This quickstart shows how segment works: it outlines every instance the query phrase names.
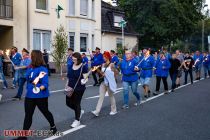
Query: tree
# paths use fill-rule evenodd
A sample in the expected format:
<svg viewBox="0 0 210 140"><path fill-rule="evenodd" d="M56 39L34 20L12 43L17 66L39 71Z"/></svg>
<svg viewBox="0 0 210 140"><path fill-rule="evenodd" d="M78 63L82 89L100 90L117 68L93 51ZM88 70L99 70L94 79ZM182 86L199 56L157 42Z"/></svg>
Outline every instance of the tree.
<svg viewBox="0 0 210 140"><path fill-rule="evenodd" d="M200 21L203 17L201 11L203 3L203 0L119 0L119 4L125 11L126 15L128 19L134 27L137 32L142 35L140 38L140 46L149 46L159 48L164 45L169 45L173 40L174 42L178 39L181 40L185 40L193 31L193 29L196 25L198 21Z"/></svg>
<svg viewBox="0 0 210 140"><path fill-rule="evenodd" d="M68 36L66 32L65 31L64 27L60 25L60 26L55 32L55 34L53 42L53 51L51 55L52 55L53 59L54 63L55 62L57 69L59 69L62 77L63 71L62 67L66 62L67 57L66 53L68 48Z"/></svg>

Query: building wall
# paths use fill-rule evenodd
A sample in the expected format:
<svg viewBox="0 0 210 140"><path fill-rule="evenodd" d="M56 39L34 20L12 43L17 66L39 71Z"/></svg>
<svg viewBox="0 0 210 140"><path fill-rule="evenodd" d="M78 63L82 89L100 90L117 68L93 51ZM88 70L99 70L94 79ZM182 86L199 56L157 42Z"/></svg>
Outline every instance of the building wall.
<svg viewBox="0 0 210 140"><path fill-rule="evenodd" d="M6 42L8 42L9 39L10 41L10 43L8 43L4 44L5 41L1 42L0 47L2 49L8 48L12 46L11 45L18 47L19 49L26 48L27 48L27 0L13 0L13 19L0 19L0 25L3 26L8 26L14 28L11 30L5 30L5 34L4 38L7 40ZM7 34L11 34L9 35ZM12 34L12 37L11 35ZM10 46L7 46L8 45Z"/></svg>
<svg viewBox="0 0 210 140"><path fill-rule="evenodd" d="M121 35L114 34L108 33L103 33L102 36L102 51L116 50L117 45L116 45L117 43L116 42L117 38L121 38ZM138 39L137 36L125 36L125 44L126 48L130 49L135 47L138 43Z"/></svg>
<svg viewBox="0 0 210 140"><path fill-rule="evenodd" d="M53 41L53 36L55 35L55 31L60 25L64 26L64 27L68 34L70 33L68 32L74 32L75 34L75 51L80 51L80 33L87 33L88 35L88 47L91 48L92 46L92 38L91 40L92 35L97 36L95 39L94 43L95 45L100 47L101 42L101 7L101 1L95 0L95 9L97 9L97 12L95 12L95 19L91 19L92 0L88 0L88 13L89 11L88 17L84 17L80 16L80 0L75 0L75 15L73 16L69 16L69 6L68 0L60 0L57 4L57 1L48 1L48 12L44 11L36 10L36 0L31 0L30 3L30 48L33 49L33 30L36 29L43 30L47 30L51 31L51 41ZM58 4L60 5L60 6L64 8L64 10L60 12L60 19L57 18L57 14L55 10Z"/></svg>

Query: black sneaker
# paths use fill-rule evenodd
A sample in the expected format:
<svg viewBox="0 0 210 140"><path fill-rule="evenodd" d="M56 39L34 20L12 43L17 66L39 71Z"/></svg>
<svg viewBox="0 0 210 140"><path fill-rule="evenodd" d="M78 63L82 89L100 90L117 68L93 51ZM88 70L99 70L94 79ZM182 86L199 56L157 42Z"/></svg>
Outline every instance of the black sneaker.
<svg viewBox="0 0 210 140"><path fill-rule="evenodd" d="M27 137L18 137L14 139L12 140L27 140Z"/></svg>
<svg viewBox="0 0 210 140"><path fill-rule="evenodd" d="M21 97L15 96L11 98L14 100L21 100Z"/></svg>
<svg viewBox="0 0 210 140"><path fill-rule="evenodd" d="M92 86L97 86L99 84L97 83L96 83Z"/></svg>
<svg viewBox="0 0 210 140"><path fill-rule="evenodd" d="M54 126L50 128L50 130L53 135L56 134L57 130L56 126Z"/></svg>
<svg viewBox="0 0 210 140"><path fill-rule="evenodd" d="M156 92L154 92L153 95L156 96L159 94Z"/></svg>
<svg viewBox="0 0 210 140"><path fill-rule="evenodd" d="M174 92L174 89L172 89L171 92Z"/></svg>

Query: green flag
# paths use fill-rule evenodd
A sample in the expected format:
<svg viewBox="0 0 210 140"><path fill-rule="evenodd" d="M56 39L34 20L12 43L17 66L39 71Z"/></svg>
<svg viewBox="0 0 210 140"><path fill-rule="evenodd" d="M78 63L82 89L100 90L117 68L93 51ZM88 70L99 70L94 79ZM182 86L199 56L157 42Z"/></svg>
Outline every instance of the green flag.
<svg viewBox="0 0 210 140"><path fill-rule="evenodd" d="M59 4L56 10L58 19L59 17L60 19L60 11L63 10L64 10Z"/></svg>

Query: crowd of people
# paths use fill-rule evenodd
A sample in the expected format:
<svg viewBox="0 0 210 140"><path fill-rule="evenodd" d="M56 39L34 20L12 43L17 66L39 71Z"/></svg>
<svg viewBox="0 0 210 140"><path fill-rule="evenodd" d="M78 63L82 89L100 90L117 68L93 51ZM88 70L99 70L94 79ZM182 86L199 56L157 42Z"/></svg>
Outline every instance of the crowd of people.
<svg viewBox="0 0 210 140"><path fill-rule="evenodd" d="M164 86L165 94L169 94L169 86L167 80L169 75L172 82L171 92L174 92L176 88L180 86L182 81L180 79L184 73L185 79L184 84L188 84L188 75L190 75L190 81L193 85L193 72L195 72L195 80L201 80L201 70L204 69L204 78L210 77L210 54L207 52L200 53L198 50L194 53L187 52L183 54L179 49L174 53L170 53L165 49L160 50L162 51L151 53L151 49L147 48L143 49L139 55L137 51L125 50L124 54L121 59L114 50L106 51L102 54L98 46L94 51L90 52L90 58L89 60L85 53L81 54L70 48L68 49L67 66L67 80L65 88L66 100L66 105L75 112L75 120L70 126L74 128L79 126L81 118L85 111L81 109L81 101L86 88L85 84L88 82L89 76L91 73L94 81L94 86L99 86L99 98L95 110L92 112L95 117L99 116L106 92L108 92L109 98L110 96L111 110L110 115L114 115L118 112L114 95L117 89L117 82L121 82L117 78L120 74L123 90L123 101L122 109L129 109L129 91L130 86L133 94L136 98L135 106L141 105L141 95L138 89L138 84L141 83L143 90L143 98L146 99L152 96L157 96L160 92L161 79ZM48 76L50 76L49 59L49 55L46 51L42 52L38 50L33 50L30 55L28 50L24 48L21 55L16 47L11 47L11 56L5 57L2 50L0 50L0 78L3 82L3 89L8 89L8 84L4 76L3 67L3 63L7 58L12 62L13 82L11 88L15 89L18 85L17 95L13 99L21 99L25 83L27 83L25 101L24 108L25 106L25 117L23 126L23 130L29 130L32 123L32 119L35 107L37 106L49 122L53 135L57 131L52 113L48 109L49 85ZM156 87L154 92L150 91L151 79L153 75L156 75ZM18 139L27 139L25 136Z"/></svg>

